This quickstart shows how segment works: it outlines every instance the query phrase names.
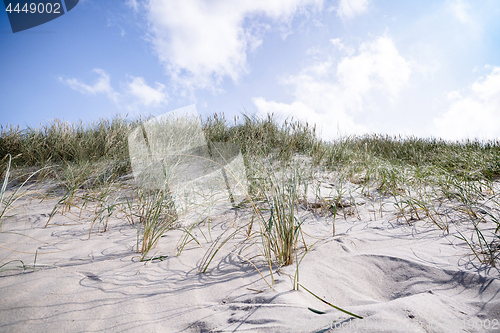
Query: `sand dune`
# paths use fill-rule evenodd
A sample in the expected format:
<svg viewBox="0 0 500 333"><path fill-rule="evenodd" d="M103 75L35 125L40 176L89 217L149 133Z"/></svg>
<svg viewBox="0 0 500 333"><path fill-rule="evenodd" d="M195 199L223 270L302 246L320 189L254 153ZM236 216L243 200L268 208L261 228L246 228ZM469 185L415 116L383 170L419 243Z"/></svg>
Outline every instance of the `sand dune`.
<svg viewBox="0 0 500 333"><path fill-rule="evenodd" d="M336 236L332 237L332 222L301 207L304 232L311 237L305 241L309 244L317 242L306 255L299 268L300 283L320 297L365 319L357 319L334 309L303 290L292 291L292 278L297 266L291 265L274 272L274 284L272 290L254 267L243 259L259 253L255 246L231 254L239 237L225 245L204 274L198 273L198 266L210 243L205 241L202 232L208 235L208 225L193 230L202 247L190 242L180 256L176 256L176 246L183 233L179 230L170 230L152 251L150 257L163 255L160 259L143 262L135 251L137 229L124 220L111 217L105 232L93 232L89 240L91 214L87 212L72 221L70 214L56 216L45 229L48 217L58 198L47 199L41 202L25 198L16 215L5 219L0 236L0 265L15 259L21 259L30 268L9 270L20 266L20 262L12 262L3 267L0 277L0 332L87 332L102 331L125 332L336 332L479 332L500 331L500 270L475 262L467 245L453 236L457 232L452 225L449 235L425 221L416 221L411 225L398 218L389 207L380 213L368 199L360 199L355 215L336 218ZM222 216L214 217L210 225L212 240L223 232L235 218L235 211L228 211ZM252 261L269 282L272 278L262 258L256 257ZM241 210L238 219L245 220L247 211ZM33 268L35 250L37 254L36 264ZM319 315L308 308L325 313Z"/></svg>

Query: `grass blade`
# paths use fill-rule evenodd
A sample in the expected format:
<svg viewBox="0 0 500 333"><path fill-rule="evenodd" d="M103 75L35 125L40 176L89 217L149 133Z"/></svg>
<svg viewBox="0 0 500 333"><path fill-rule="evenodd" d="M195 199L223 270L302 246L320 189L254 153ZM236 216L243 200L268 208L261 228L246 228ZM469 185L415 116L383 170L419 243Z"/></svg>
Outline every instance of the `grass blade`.
<svg viewBox="0 0 500 333"><path fill-rule="evenodd" d="M324 300L312 292L310 291L301 284L299 283L298 285L300 286L309 293L319 300L328 305L342 312L359 319L363 319L363 317L352 313L348 311L334 305Z"/></svg>

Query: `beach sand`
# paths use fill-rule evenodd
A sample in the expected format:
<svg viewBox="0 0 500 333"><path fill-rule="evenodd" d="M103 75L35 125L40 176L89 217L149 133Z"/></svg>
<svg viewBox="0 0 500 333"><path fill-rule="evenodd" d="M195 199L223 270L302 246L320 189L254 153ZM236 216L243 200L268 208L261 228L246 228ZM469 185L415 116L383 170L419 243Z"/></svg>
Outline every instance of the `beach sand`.
<svg viewBox="0 0 500 333"><path fill-rule="evenodd" d="M248 242L248 248L234 247L242 239L237 237L226 244L217 254L205 273L199 273L198 268L212 240L236 223L248 221L251 210L231 210L192 231L201 246L192 240L177 257L176 248L183 234L182 230L169 230L149 254L149 258L162 257L145 262L140 262L140 254L136 253L137 229L125 220L112 216L104 233L102 224L96 225L89 239L93 212L74 209L64 215L58 214L45 226L58 197L42 200L25 197L16 202L21 205L9 214L16 214L4 219L0 239L0 266L12 260L22 260L29 268L22 270L18 261L5 265L0 272L0 332L11 332L261 332L500 332L500 274L498 268L480 263L473 255L466 243L456 238L457 230L472 232L466 224L450 225L450 233L440 230L428 220L413 221L409 225L389 203L381 208L377 200L359 196L344 218L341 210L335 221L335 236L332 238L332 218L321 216L305 206L300 208L307 245L311 246L299 267L299 283L328 302L363 317L358 319L337 310L322 302L303 289L293 291L293 278L297 267L295 263L279 270L273 269L274 283L270 289L271 277L263 257L253 257L259 253L259 247ZM299 252L299 260L305 251L302 247ZM249 263L249 258L259 271Z"/></svg>

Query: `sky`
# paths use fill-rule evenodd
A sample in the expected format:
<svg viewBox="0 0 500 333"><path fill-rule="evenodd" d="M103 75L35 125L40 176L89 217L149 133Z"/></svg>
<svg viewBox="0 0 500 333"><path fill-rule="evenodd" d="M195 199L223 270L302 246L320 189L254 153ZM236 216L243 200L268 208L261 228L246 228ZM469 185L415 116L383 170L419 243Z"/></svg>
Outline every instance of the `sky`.
<svg viewBox="0 0 500 333"><path fill-rule="evenodd" d="M132 118L161 114L193 103L202 117L223 112L229 121L244 114L259 117L274 113L277 120L292 119L315 124L321 139L330 140L346 135L381 134L440 138L448 140L478 139L483 140L500 140L500 0L436 0L392 1L374 0L80 0L77 6L57 19L22 32L12 33L6 11L0 14L0 124L30 127L51 123L56 119L89 123L119 115Z"/></svg>

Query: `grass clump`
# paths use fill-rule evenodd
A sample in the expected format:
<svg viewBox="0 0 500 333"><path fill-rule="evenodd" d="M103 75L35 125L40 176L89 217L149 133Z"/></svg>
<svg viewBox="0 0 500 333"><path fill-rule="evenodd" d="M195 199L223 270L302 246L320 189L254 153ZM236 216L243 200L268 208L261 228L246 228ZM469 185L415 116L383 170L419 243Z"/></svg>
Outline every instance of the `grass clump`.
<svg viewBox="0 0 500 333"><path fill-rule="evenodd" d="M452 224L468 225L474 232L470 235L463 234L461 238L476 253L475 258L494 266L499 261L500 218L498 184L500 177L500 141L448 141L440 139L379 135L347 136L328 142L317 139L315 127L299 121L287 120L280 124L273 115L261 118L244 115L229 122L223 114L215 114L202 119L202 129L208 142L225 142L241 147L249 182L247 202L260 226L259 233L253 223L244 227L238 233L260 237L264 254L277 268L291 263L296 259L297 242L301 239L301 222L297 214L300 204L310 205L302 194L312 187L313 172L333 174L337 185L331 197L321 199L321 210L334 218L356 214L357 206L352 196L353 187L367 197L379 201L382 215L382 206L393 205L397 210L397 217L410 224L423 219L448 233ZM117 117L88 125L82 123L70 124L57 120L44 127L22 129L11 126L0 127L0 156L16 156L0 170L4 179L12 177L12 170L33 167L40 170L38 178L51 177L59 181L64 193L52 213L68 213L72 207L85 208L94 204L96 215L94 222L106 225L107 218L113 214L125 214L127 220L140 226L143 233L141 252L146 253L164 232L175 225L172 211L169 207L166 192L150 193L136 193L134 197L142 204L134 205L111 194L132 172L128 154L127 136L135 128L144 124L143 119L132 120ZM299 155L310 161L309 174L298 172L294 162ZM496 225L494 233L486 232L484 228L489 223ZM1 198L4 211L10 201Z"/></svg>
<svg viewBox="0 0 500 333"><path fill-rule="evenodd" d="M456 227L458 239L467 245L475 259L487 265L496 266L500 260L500 141L461 141L452 142L434 138L398 137L379 135L349 136L326 142L317 138L315 126L288 119L280 125L271 114L262 119L246 115L230 124L223 115L215 114L202 120L202 129L207 142L228 143L241 147L248 181L246 200L232 203L236 211L251 211L251 218L243 222L236 217L218 237L211 238L209 219L188 227L182 226L184 234L179 243L178 255L192 239L200 245L192 230L208 224L208 248L200 263L199 272L206 272L213 259L234 239L237 245L230 253L251 264L272 288L274 272L295 263L294 290L300 286L323 302L356 318L360 317L326 302L301 285L298 279L298 266L313 246L307 244L300 209L310 209L332 219L333 235L335 235L335 218L352 216L361 219L353 193L358 192L379 205L378 213L381 217L384 206L391 205L396 208L396 218L410 225L419 221L430 222L445 233ZM43 178L56 178L61 193L47 223L58 213L68 215L72 208L79 210L78 219L84 209L93 209L94 216L89 232L98 224L102 233L108 229L108 219L113 215L127 221L137 229L136 249L144 260L166 232L179 226L171 194L167 189L144 189L131 182L132 175L127 138L131 131L144 124L142 120L126 120L118 117L110 121L102 120L89 126L79 123L73 125L59 121L37 129L29 128L23 130L10 126L0 128L0 156L7 156L1 161L0 222L19 195L22 187L37 173ZM20 181L16 191L10 196L5 196L12 169L37 168L34 174ZM248 257L242 252L250 246L254 248L269 269L272 282L268 283L254 257ZM321 174L329 174L329 182L335 185L328 197L321 193L321 181L314 183ZM314 192L316 200L312 203L307 195ZM224 177L231 177L231 170L224 170Z"/></svg>
<svg viewBox="0 0 500 333"><path fill-rule="evenodd" d="M56 120L50 124L41 126L37 128L28 127L21 130L19 126L5 125L0 127L0 156L10 155L18 156L14 162L14 167L25 166L43 167L50 164L95 162L100 160L119 159L126 161L128 154L126 140L128 133L142 120L130 121L120 117L116 117L112 120L101 119L97 122L87 125L81 122L74 124Z"/></svg>
<svg viewBox="0 0 500 333"><path fill-rule="evenodd" d="M40 169L24 177L25 179L19 184L15 188L10 195L6 195L9 185L9 177L11 176L11 172L12 156L8 153L0 162L0 163L6 161L6 165L2 165L3 172L3 181L1 181L0 194L0 233L2 230L3 219L7 216L8 212L15 208L15 202L27 194L27 185L32 178L36 176L40 172L44 169Z"/></svg>

